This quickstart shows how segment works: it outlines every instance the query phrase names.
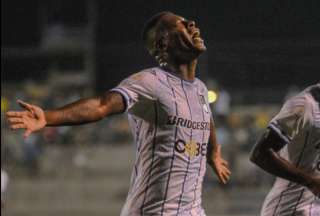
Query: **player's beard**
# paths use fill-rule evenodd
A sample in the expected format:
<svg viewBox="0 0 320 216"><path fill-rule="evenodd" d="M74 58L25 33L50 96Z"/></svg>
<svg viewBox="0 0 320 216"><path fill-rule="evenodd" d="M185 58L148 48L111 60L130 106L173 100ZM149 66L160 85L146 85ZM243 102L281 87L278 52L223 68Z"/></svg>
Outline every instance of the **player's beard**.
<svg viewBox="0 0 320 216"><path fill-rule="evenodd" d="M191 39L190 39L186 36L182 34L175 34L173 38L174 43L173 44L174 46L170 46L168 50L172 58L176 61L180 63L188 63L193 60L197 59L206 49L205 46L201 47L201 48L196 46Z"/></svg>

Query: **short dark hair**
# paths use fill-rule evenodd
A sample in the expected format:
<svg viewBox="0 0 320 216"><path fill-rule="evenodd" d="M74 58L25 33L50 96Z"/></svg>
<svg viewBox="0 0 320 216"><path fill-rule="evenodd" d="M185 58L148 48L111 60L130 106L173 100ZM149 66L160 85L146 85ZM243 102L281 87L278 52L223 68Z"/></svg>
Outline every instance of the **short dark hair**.
<svg viewBox="0 0 320 216"><path fill-rule="evenodd" d="M142 33L142 40L145 46L151 55L153 55L153 51L154 47L153 48L155 37L155 32L152 34L151 35L152 32L159 23L159 22L163 16L168 14L172 14L173 13L168 11L164 11L159 13L158 13L153 16L148 20L144 26Z"/></svg>

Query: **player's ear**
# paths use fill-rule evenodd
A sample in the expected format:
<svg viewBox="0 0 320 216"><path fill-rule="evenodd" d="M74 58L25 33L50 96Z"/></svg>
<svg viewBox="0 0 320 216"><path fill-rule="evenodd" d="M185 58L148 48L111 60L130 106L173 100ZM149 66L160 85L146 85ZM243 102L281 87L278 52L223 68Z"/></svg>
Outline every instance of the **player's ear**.
<svg viewBox="0 0 320 216"><path fill-rule="evenodd" d="M166 33L162 33L164 34L160 34L159 37L156 38L155 43L155 47L158 51L162 52L167 50L168 46L168 34Z"/></svg>

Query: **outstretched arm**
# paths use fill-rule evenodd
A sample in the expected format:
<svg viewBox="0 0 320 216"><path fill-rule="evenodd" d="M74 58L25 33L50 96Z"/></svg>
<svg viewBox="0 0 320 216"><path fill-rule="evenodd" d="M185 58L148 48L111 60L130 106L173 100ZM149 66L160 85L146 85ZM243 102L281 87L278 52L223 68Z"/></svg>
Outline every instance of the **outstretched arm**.
<svg viewBox="0 0 320 216"><path fill-rule="evenodd" d="M214 171L217 175L219 179L223 184L227 183L230 177L231 173L228 166L228 162L223 159L221 155L221 146L217 143L215 129L213 122L211 118L210 125L210 135L207 153L207 158L208 164L212 167Z"/></svg>
<svg viewBox="0 0 320 216"><path fill-rule="evenodd" d="M24 101L18 101L19 105L23 107L26 111L8 111L6 115L11 128L14 129L25 129L24 137L28 137L31 133L39 130L47 126L55 126L74 125L78 125L97 121L105 117L113 114L122 113L125 109L125 103L120 93L115 92L107 92L101 96L83 99L81 99L75 102L59 108L45 111L41 108L37 106L23 102Z"/></svg>
<svg viewBox="0 0 320 216"><path fill-rule="evenodd" d="M45 111L45 118L48 126L74 125L84 124L97 121L107 116L114 114L122 113L125 109L125 103L120 93L114 92L109 92L97 97L82 99L57 109Z"/></svg>
<svg viewBox="0 0 320 216"><path fill-rule="evenodd" d="M268 129L262 136L252 150L250 160L264 170L274 175L288 180L305 186L309 188L315 195L320 196L320 179L310 175L303 170L298 168L277 154L277 153L283 146L287 144L273 129Z"/></svg>

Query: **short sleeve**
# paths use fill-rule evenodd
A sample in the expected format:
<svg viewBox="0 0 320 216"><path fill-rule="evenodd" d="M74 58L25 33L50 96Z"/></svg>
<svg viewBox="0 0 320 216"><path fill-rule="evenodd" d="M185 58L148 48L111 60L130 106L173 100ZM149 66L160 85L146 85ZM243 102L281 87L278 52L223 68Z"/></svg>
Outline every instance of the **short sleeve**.
<svg viewBox="0 0 320 216"><path fill-rule="evenodd" d="M110 90L110 91L114 91L120 93L123 97L125 99L126 105L126 111L128 111L134 107L141 105L143 105L145 101L147 101L156 100L155 91L155 74L151 71L141 71L143 72L136 73L132 75L124 80L116 87Z"/></svg>
<svg viewBox="0 0 320 216"><path fill-rule="evenodd" d="M280 111L271 121L269 125L269 128L275 131L286 143L290 143L295 136L299 133L303 132L307 126L308 124L308 119L306 113L306 101L305 97L299 97L295 97L287 101L283 106Z"/></svg>

